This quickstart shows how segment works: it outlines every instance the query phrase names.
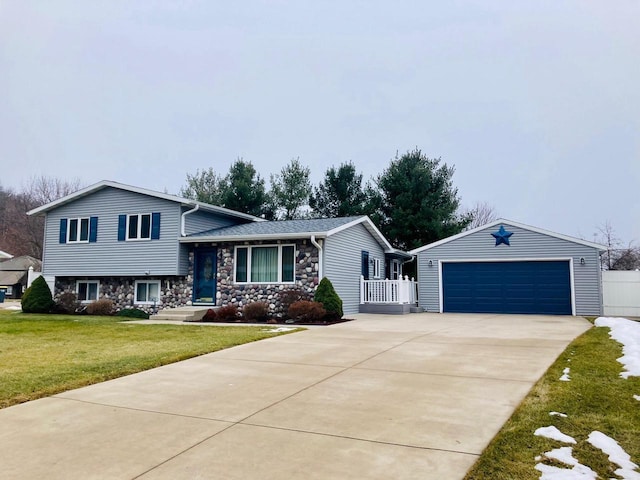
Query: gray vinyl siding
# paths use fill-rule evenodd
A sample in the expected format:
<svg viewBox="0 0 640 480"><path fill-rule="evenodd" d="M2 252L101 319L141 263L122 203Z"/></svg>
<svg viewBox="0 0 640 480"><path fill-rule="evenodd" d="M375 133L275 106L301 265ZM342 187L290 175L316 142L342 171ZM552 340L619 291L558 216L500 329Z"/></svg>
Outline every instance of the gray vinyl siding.
<svg viewBox="0 0 640 480"><path fill-rule="evenodd" d="M513 234L510 239L511 246L501 245L495 247L495 240L490 234L498 230L496 226L485 229L418 253L419 305L429 311L438 312L440 308L439 297L439 260L477 260L552 259L556 258L573 259L573 272L576 315L601 315L601 278L599 252L595 248L548 235L512 226L506 222L502 224ZM579 262L582 257L586 260L584 266ZM433 263L432 267L428 265L430 259Z"/></svg>
<svg viewBox="0 0 640 480"><path fill-rule="evenodd" d="M178 259L179 251L178 238L180 234L180 205L175 202L109 187L95 192L50 211L46 217L44 264L42 269L46 275L73 276L144 276L147 271L152 275L178 275ZM122 214L140 214L160 212L160 239L140 241L118 241L118 216ZM60 218L89 217L98 216L97 240L95 243L59 244Z"/></svg>
<svg viewBox="0 0 640 480"><path fill-rule="evenodd" d="M246 223L218 214L200 210L187 215L185 216L185 230L187 235L191 235L197 233L213 229L228 227L240 223ZM182 213L192 209L183 207Z"/></svg>
<svg viewBox="0 0 640 480"><path fill-rule="evenodd" d="M383 275L385 257L383 249L362 224L358 224L337 233L327 238L324 247L324 276L330 280L343 302L343 309L345 314L351 314L358 313L360 301L361 250L369 251L370 258L380 258Z"/></svg>

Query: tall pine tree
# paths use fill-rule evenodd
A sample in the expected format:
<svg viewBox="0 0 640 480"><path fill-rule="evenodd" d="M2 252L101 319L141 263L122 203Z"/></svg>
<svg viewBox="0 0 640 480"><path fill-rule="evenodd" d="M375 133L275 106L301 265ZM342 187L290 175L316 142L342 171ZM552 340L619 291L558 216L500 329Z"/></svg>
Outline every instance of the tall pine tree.
<svg viewBox="0 0 640 480"><path fill-rule="evenodd" d="M393 245L402 249L409 250L461 232L471 220L469 216L458 216L459 200L457 189L453 186L452 177L455 169L446 165L439 159L430 159L419 150L415 149L391 161L390 166L376 179L377 191L371 194L373 202L378 202L379 207L371 217Z"/></svg>
<svg viewBox="0 0 640 480"><path fill-rule="evenodd" d="M309 199L309 204L313 211L313 215L317 217L341 217L364 214L365 210L366 196L362 187L362 174L357 174L355 166L350 162L341 164L337 169L332 166L326 171L324 180L316 187Z"/></svg>

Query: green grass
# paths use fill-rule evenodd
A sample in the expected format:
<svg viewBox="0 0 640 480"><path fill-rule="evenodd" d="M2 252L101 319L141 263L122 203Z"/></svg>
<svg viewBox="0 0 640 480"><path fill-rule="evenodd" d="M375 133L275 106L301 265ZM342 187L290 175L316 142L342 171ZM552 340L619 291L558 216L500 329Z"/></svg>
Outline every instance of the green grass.
<svg viewBox="0 0 640 480"><path fill-rule="evenodd" d="M605 454L591 446L586 440L591 431L598 430L617 441L635 463L640 463L640 403L632 397L640 393L640 377L622 379L619 375L623 367L616 359L622 356L622 346L609 338L609 328L598 327L591 329L571 343L536 385L480 457L465 479L517 480L540 479L540 472L534 469L537 462L535 457L566 444L532 435L537 428L552 425L576 439L578 445L572 445L574 457L598 473L599 478L617 478L613 472L616 467L609 462ZM571 380L567 382L559 381L564 367L569 367ZM552 411L568 414L567 418L548 415ZM554 464L559 467L569 468L561 464Z"/></svg>
<svg viewBox="0 0 640 480"><path fill-rule="evenodd" d="M118 317L48 315L15 313L0 310L0 408L137 372L241 344L279 335L265 331L268 327L239 327L171 325L141 325L123 321Z"/></svg>

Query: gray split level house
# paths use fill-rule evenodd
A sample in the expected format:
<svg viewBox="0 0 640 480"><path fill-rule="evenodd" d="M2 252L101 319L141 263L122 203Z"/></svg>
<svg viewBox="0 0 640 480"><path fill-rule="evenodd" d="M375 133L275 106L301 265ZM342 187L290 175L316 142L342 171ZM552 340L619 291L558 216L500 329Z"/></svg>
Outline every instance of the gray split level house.
<svg viewBox="0 0 640 480"><path fill-rule="evenodd" d="M80 302L91 302L101 298L111 299L118 309L135 307L150 311L187 306L242 306L253 301L268 302L273 313L281 312L280 296L284 291L296 289L312 295L321 278L328 277L342 300L345 314L357 313L365 303L373 303L361 292L372 282L383 282L387 276L386 298L395 298L395 303L415 302L415 295L399 295L398 285L411 287L414 283L402 279L402 264L413 259L411 255L393 248L367 216L283 221L267 221L247 214L200 202L110 181L103 181L33 210L28 215L45 215L45 233L43 255L43 275L57 296L68 291L76 293ZM370 288L374 295L379 288Z"/></svg>
<svg viewBox="0 0 640 480"><path fill-rule="evenodd" d="M602 311L600 256L605 246L503 219L407 252L394 249L366 215L342 218L271 221L205 203L109 181L102 181L27 213L46 216L42 274L56 295L73 291L83 303L108 297L118 309L135 307L154 312L182 307L243 306L252 301L268 302L272 314L282 313L281 295L292 289L312 295L323 276L330 279L343 302L344 313L407 313L411 311L478 313L513 313L579 315L600 315ZM417 262L418 283L402 276L404 262Z"/></svg>

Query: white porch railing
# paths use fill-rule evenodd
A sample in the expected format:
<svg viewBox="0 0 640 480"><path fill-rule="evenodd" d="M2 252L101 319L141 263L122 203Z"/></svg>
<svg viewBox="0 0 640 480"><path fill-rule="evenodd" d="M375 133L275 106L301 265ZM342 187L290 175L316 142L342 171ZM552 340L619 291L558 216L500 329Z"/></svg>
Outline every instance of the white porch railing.
<svg viewBox="0 0 640 480"><path fill-rule="evenodd" d="M398 280L365 280L363 276L360 277L360 304L368 303L391 304L417 304L417 282L413 279L410 280L408 276Z"/></svg>

